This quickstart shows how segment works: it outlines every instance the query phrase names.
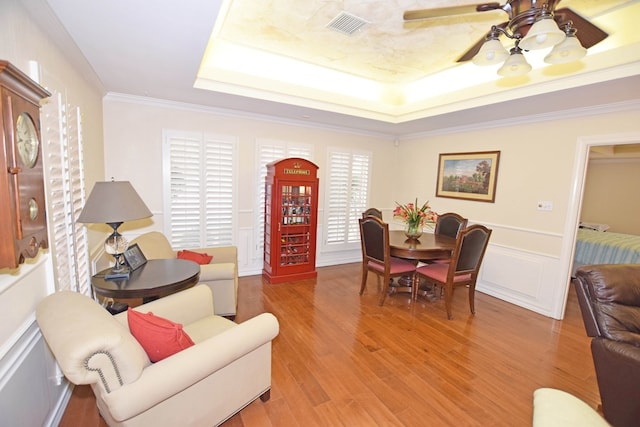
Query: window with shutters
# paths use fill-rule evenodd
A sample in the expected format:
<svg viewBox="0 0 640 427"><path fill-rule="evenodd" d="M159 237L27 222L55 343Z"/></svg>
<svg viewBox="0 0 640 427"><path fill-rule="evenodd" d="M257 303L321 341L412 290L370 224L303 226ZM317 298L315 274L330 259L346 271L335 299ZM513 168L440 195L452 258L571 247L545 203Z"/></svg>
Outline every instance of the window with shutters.
<svg viewBox="0 0 640 427"><path fill-rule="evenodd" d="M164 176L164 190L165 234L175 249L223 246L234 244L235 217L234 188L236 168L237 148L236 138L231 136L182 131L165 131L163 140Z"/></svg>
<svg viewBox="0 0 640 427"><path fill-rule="evenodd" d="M297 157L312 161L313 149L313 145L298 143L267 139L258 139L256 142L256 167L259 172L257 178L256 186L257 204L255 208L256 216L255 225L256 259L262 259L264 247L264 217L265 195L265 181L267 170L266 165L274 161L292 157Z"/></svg>
<svg viewBox="0 0 640 427"><path fill-rule="evenodd" d="M367 207L369 190L369 181L372 156L371 152L350 150L339 148L329 148L327 161L326 182L324 189L325 200L324 205L325 250L334 250L353 249L360 244L359 227L358 219Z"/></svg>
<svg viewBox="0 0 640 427"><path fill-rule="evenodd" d="M86 228L76 222L85 201L83 169L81 117L80 108L69 106L61 93L51 90L52 94L51 99L41 107L41 123L45 172L45 183L47 194L47 211L49 226L51 252L53 259L55 281L57 290L71 290L90 296L90 272L89 255Z"/></svg>

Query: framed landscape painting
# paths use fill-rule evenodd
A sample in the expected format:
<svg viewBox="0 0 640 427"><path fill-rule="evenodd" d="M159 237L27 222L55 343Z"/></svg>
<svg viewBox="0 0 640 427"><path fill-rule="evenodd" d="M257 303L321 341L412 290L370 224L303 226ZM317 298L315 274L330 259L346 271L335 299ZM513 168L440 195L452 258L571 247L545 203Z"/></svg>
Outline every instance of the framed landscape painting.
<svg viewBox="0 0 640 427"><path fill-rule="evenodd" d="M485 152L451 153L440 153L439 158L438 174L436 196L487 202L494 202L500 151L487 151Z"/></svg>

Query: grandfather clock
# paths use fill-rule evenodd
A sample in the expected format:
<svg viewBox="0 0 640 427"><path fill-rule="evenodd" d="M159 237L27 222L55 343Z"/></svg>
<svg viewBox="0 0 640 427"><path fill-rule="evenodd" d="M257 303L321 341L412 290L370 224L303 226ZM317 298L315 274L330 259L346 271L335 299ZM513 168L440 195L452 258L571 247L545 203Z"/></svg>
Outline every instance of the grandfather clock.
<svg viewBox="0 0 640 427"><path fill-rule="evenodd" d="M27 258L35 257L39 249L48 246L43 170L42 149L40 141L40 101L50 94L13 65L5 61L0 61L0 123L2 131L2 149L0 153L0 268L15 268Z"/></svg>
<svg viewBox="0 0 640 427"><path fill-rule="evenodd" d="M316 251L318 189L317 166L308 160L297 158L288 158L268 164L265 186L265 216L263 277L270 283L278 283L313 278L317 276L315 264Z"/></svg>

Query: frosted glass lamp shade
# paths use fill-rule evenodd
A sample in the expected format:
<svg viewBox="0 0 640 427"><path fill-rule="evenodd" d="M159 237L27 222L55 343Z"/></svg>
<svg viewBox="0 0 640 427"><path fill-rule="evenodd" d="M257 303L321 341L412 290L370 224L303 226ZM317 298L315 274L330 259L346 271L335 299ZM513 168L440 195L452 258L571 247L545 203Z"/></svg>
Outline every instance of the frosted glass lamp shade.
<svg viewBox="0 0 640 427"><path fill-rule="evenodd" d="M554 47L548 55L544 59L545 62L551 64L562 64L576 61L582 58L586 55L587 51L581 44L579 40L573 35L567 35L564 41Z"/></svg>
<svg viewBox="0 0 640 427"><path fill-rule="evenodd" d="M557 27L558 26L552 17L546 17L534 23L524 38L519 43L520 48L529 51L551 47L561 42L565 37L565 33Z"/></svg>
<svg viewBox="0 0 640 427"><path fill-rule="evenodd" d="M498 71L498 75L505 77L511 77L523 75L527 73L532 69L531 65L527 62L522 53L518 50L513 49L509 57Z"/></svg>
<svg viewBox="0 0 640 427"><path fill-rule="evenodd" d="M506 60L509 54L502 44L498 39L488 39L481 47L477 54L473 57L472 62L476 65L482 66L498 64Z"/></svg>

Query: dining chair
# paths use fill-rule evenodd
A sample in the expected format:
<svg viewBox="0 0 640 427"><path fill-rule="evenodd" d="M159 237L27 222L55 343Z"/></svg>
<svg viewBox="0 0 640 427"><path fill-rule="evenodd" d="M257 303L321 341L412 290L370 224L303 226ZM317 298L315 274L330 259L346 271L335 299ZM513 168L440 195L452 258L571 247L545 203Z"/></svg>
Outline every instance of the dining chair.
<svg viewBox="0 0 640 427"><path fill-rule="evenodd" d="M434 234L448 236L453 238L457 238L459 232L467 226L468 220L457 213L449 212L437 216ZM448 263L451 258L440 258L436 259L424 260L425 263Z"/></svg>
<svg viewBox="0 0 640 427"><path fill-rule="evenodd" d="M457 237L459 232L467 226L468 220L460 215L452 212L448 212L440 215L438 215L435 228L434 233L438 235L444 235L455 238Z"/></svg>
<svg viewBox="0 0 640 427"><path fill-rule="evenodd" d="M378 276L378 284L380 284L380 277L382 279L383 286L378 305L383 306L387 294L391 278L402 276L413 276L416 268L415 264L406 260L390 256L389 233L389 225L373 215L359 219L363 261L362 259L362 279L360 291L360 295L362 295L366 287L369 270Z"/></svg>
<svg viewBox="0 0 640 427"><path fill-rule="evenodd" d="M368 216L373 216L382 220L383 218L382 211L376 208L369 208L363 212L362 213L362 218L366 218Z"/></svg>
<svg viewBox="0 0 640 427"><path fill-rule="evenodd" d="M449 262L428 264L417 268L415 273L418 279L423 278L427 282L444 288L446 313L449 320L453 318L451 310L454 288L461 286L469 286L469 304L471 313L475 315L475 306L474 299L477 276L485 253L492 230L482 225L476 224L463 229L458 235L455 247ZM414 285L413 298L417 299L418 294L423 292Z"/></svg>

